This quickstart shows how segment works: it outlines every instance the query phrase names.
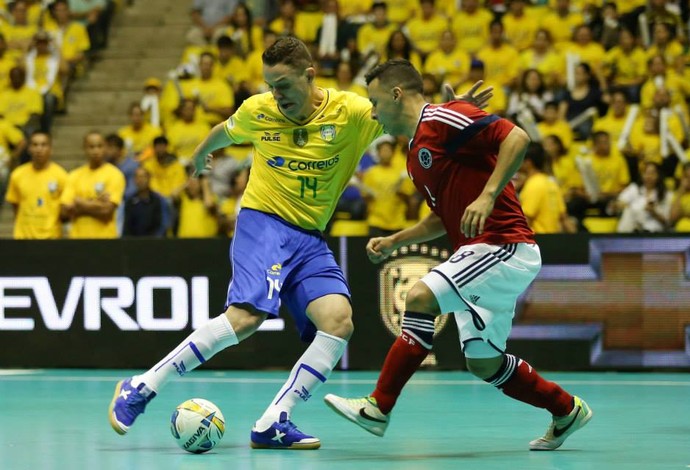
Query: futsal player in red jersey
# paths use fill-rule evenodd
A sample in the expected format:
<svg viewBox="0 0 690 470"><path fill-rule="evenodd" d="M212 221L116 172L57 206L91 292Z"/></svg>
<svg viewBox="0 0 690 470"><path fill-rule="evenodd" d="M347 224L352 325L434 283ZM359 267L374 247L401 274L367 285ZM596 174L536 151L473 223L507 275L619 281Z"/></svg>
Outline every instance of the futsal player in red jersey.
<svg viewBox="0 0 690 470"><path fill-rule="evenodd" d="M555 450L575 431L583 427L592 418L592 411L583 400L568 393L555 383L545 380L526 361L505 352L517 298L535 278L541 266L540 252L510 180L520 166L529 141L527 134L511 122L464 102L454 101L440 105L427 104L423 98L421 76L408 61L392 60L373 68L366 77L372 109L372 118L380 122L388 134L407 136L410 140L407 161L408 174L431 208L431 214L414 226L387 237L372 238L367 245L368 257L376 264L400 247L437 238L447 233L456 251L447 261L434 268L411 288L407 295L401 334L388 352L374 392L364 398L344 398L329 394L324 399L332 409L375 435L383 436L389 422L391 412L403 388L432 348L435 317L454 312L469 371L512 398L549 411L553 417L545 435L530 442L530 450Z"/></svg>

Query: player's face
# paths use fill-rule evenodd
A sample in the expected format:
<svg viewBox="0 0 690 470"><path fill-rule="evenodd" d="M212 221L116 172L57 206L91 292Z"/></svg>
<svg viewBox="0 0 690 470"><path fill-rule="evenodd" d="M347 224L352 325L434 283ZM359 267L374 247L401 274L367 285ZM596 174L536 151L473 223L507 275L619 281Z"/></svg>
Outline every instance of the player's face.
<svg viewBox="0 0 690 470"><path fill-rule="evenodd" d="M31 137L28 150L33 162L40 166L45 165L51 157L51 145L50 138L44 134L36 134Z"/></svg>
<svg viewBox="0 0 690 470"><path fill-rule="evenodd" d="M401 111L398 102L394 100L394 96L392 90L382 87L379 78L372 80L368 87L370 101L372 105L372 118L381 124L385 132L394 136L402 134L398 121Z"/></svg>
<svg viewBox="0 0 690 470"><path fill-rule="evenodd" d="M313 87L311 83L314 75L314 68L308 68L305 70L300 70L285 64L277 64L273 66L264 65L263 72L264 78L281 112L288 117L297 120L302 120L307 118L311 113Z"/></svg>

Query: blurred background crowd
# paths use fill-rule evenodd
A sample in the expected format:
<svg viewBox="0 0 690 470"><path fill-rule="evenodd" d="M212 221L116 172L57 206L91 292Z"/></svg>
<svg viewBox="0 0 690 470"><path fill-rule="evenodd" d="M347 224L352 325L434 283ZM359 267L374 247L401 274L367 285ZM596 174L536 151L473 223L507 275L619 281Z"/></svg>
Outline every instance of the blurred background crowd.
<svg viewBox="0 0 690 470"><path fill-rule="evenodd" d="M111 19L132 2L107 0L0 1L0 185L6 207L16 211L13 232L15 238L107 238L125 236L230 237L241 198L251 171L252 148L235 146L215 154L212 172L199 180L190 177L190 155L212 126L226 120L248 96L267 91L262 76L261 52L282 35L295 35L310 46L318 73L317 85L367 95L363 76L378 62L393 58L407 58L423 74L425 94L429 102L439 102L441 85L448 82L459 93L479 79L495 89L487 111L509 118L528 131L533 142L514 181L530 224L537 233L690 231L690 63L687 1L661 0L386 0L194 0L189 2L187 39L176 68L142 83L140 98L128 105L127 124L111 134L92 130L83 135L84 165L69 172L51 158L53 116L69 112L71 84L83 79L107 48ZM405 141L384 135L371 146L340 202L328 231L334 235L390 234L415 222L428 211L405 174ZM99 129L99 116L92 116L92 129Z"/></svg>

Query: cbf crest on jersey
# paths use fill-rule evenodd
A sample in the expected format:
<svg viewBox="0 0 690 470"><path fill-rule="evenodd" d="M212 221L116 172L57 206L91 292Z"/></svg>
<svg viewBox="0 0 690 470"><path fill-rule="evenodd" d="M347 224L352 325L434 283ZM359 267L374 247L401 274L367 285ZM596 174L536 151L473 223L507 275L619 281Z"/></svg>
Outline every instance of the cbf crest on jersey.
<svg viewBox="0 0 690 470"><path fill-rule="evenodd" d="M299 147L303 147L307 144L308 140L308 133L307 129L302 128L298 128L293 130L293 142Z"/></svg>
<svg viewBox="0 0 690 470"><path fill-rule="evenodd" d="M325 141L327 142L331 142L335 139L336 135L336 129L334 125L323 125L320 129L321 138Z"/></svg>
<svg viewBox="0 0 690 470"><path fill-rule="evenodd" d="M433 268L447 259L450 254L448 250L429 246L425 244L418 245L414 244L395 251L381 268L379 274L380 315L383 323L395 338L400 335L403 316L405 309L405 301L406 295L413 285ZM435 321L435 335L437 335L444 329L450 315L438 315ZM424 365L435 365L437 360L431 352L424 361Z"/></svg>
<svg viewBox="0 0 690 470"><path fill-rule="evenodd" d="M421 148L418 152L418 157L420 164L424 169L428 169L432 166L433 160L431 152L426 148Z"/></svg>
<svg viewBox="0 0 690 470"><path fill-rule="evenodd" d="M58 182L56 181L52 181L48 182L48 190L51 195L56 193L58 189Z"/></svg>

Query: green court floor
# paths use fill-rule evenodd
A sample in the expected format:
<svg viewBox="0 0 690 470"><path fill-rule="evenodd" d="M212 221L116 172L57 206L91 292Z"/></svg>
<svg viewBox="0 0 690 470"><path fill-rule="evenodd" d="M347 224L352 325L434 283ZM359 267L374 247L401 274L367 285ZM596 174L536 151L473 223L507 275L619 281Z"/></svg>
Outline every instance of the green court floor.
<svg viewBox="0 0 690 470"><path fill-rule="evenodd" d="M528 441L542 434L550 420L545 412L511 400L464 372L419 372L409 384L394 413L386 438L377 438L332 413L321 401L326 392L356 396L370 391L378 374L367 372L334 373L329 382L293 413L293 419L304 431L322 438L322 449L314 451L251 450L248 444L250 428L286 377L286 372L195 372L168 385L126 436L115 435L108 424L107 410L115 382L133 371L42 370L38 371L0 370L0 470L162 469L169 470L256 469L496 469L551 469L568 470L591 469L686 469L690 467L690 374L549 373L545 376L562 384L566 389L585 398L595 412L592 421L555 452L528 452ZM192 455L177 448L169 432L169 416L178 403L196 396L214 401L225 414L228 429L220 445L208 454Z"/></svg>

